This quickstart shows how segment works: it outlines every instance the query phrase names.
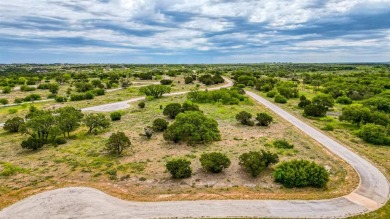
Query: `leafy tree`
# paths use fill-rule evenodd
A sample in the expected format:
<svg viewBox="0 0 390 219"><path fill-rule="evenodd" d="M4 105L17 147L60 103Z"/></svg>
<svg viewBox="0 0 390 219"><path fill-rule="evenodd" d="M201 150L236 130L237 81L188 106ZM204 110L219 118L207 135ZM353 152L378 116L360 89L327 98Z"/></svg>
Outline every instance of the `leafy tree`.
<svg viewBox="0 0 390 219"><path fill-rule="evenodd" d="M299 93L297 88L297 84L293 82L289 81L286 82L282 81L280 82L278 82L277 89L280 95L281 94L283 97L288 98L294 98L298 97Z"/></svg>
<svg viewBox="0 0 390 219"><path fill-rule="evenodd" d="M9 94L11 92L11 88L8 86L4 87L3 88L2 93L5 94Z"/></svg>
<svg viewBox="0 0 390 219"><path fill-rule="evenodd" d="M377 111L370 113L370 123L373 123L379 125L385 126L385 127L390 124L390 120L389 115L383 112Z"/></svg>
<svg viewBox="0 0 390 219"><path fill-rule="evenodd" d="M166 130L169 124L166 120L161 118L158 118L153 121L153 126L152 126L154 131L156 131L161 132Z"/></svg>
<svg viewBox="0 0 390 219"><path fill-rule="evenodd" d="M92 90L93 90L94 86L90 83L84 82L79 82L75 83L75 85L77 92L86 92Z"/></svg>
<svg viewBox="0 0 390 219"><path fill-rule="evenodd" d="M54 116L53 115L52 111L48 110L37 110L35 111L30 113L26 116L28 119L24 124L19 127L19 128L22 133L29 134L31 137L45 141L47 141L48 138L52 128L54 128L56 124L56 120Z"/></svg>
<svg viewBox="0 0 390 219"><path fill-rule="evenodd" d="M355 124L359 127L361 123L365 124L369 122L370 120L371 113L369 108L362 106L364 105L358 104L352 104L348 106L346 106L342 109L342 113L339 117L340 120L343 121L349 121Z"/></svg>
<svg viewBox="0 0 390 219"><path fill-rule="evenodd" d="M168 126L163 135L164 139L168 141L172 141L176 142L183 141L187 141L191 144L202 143L207 143L212 141L216 141L221 139L220 132L218 129L218 123L214 119L206 117L205 115L200 112L196 111L187 111L178 115L175 120L172 124Z"/></svg>
<svg viewBox="0 0 390 219"><path fill-rule="evenodd" d="M239 104L240 101L244 101L246 98L236 90L234 89L228 89L224 88L222 89L210 91L202 91L196 90L192 91L187 95L188 99L194 102L201 103L214 103L219 102L226 105L230 105Z"/></svg>
<svg viewBox="0 0 390 219"><path fill-rule="evenodd" d="M59 85L55 83L51 83L50 85L49 83L49 91L54 95L56 95L58 93L59 89Z"/></svg>
<svg viewBox="0 0 390 219"><path fill-rule="evenodd" d="M128 78L121 78L120 81L121 87L125 89L126 88L130 87L132 83L131 82Z"/></svg>
<svg viewBox="0 0 390 219"><path fill-rule="evenodd" d="M273 120L273 117L267 113L258 113L256 117L257 122L258 120L258 125L263 126L269 126Z"/></svg>
<svg viewBox="0 0 390 219"><path fill-rule="evenodd" d="M327 110L332 107L334 106L334 100L332 96L328 94L324 94L320 93L322 94L317 94L312 100L312 104L315 105L324 107Z"/></svg>
<svg viewBox="0 0 390 219"><path fill-rule="evenodd" d="M327 111L326 108L320 105L316 105L310 104L306 106L305 105L304 111L304 115L307 116L317 117L321 117L325 116Z"/></svg>
<svg viewBox="0 0 390 219"><path fill-rule="evenodd" d="M70 106L66 106L66 107L59 108L56 112L57 112L56 121L58 126L61 130L65 138L65 133L67 133L69 139L70 133L70 132L74 131L80 126L81 120L84 116L84 114L79 110L75 109L75 108Z"/></svg>
<svg viewBox="0 0 390 219"><path fill-rule="evenodd" d="M301 95L300 98L300 102L298 103L298 107L302 108L306 107L306 106L311 104L311 101L307 99L304 95Z"/></svg>
<svg viewBox="0 0 390 219"><path fill-rule="evenodd" d="M56 96L55 99L55 101L61 103L62 102L66 102L67 100L67 98L62 96Z"/></svg>
<svg viewBox="0 0 390 219"><path fill-rule="evenodd" d="M387 132L386 128L382 126L373 124L367 124L363 126L362 127L359 134L359 136L366 142L371 143L377 145L390 145L390 139L388 135L386 134Z"/></svg>
<svg viewBox="0 0 390 219"><path fill-rule="evenodd" d="M8 100L4 98L0 98L0 103L4 105L8 104L10 102Z"/></svg>
<svg viewBox="0 0 390 219"><path fill-rule="evenodd" d="M255 123L251 120L252 116L251 114L245 111L242 111L236 115L236 120L240 122L240 123L244 125L253 126L254 124Z"/></svg>
<svg viewBox="0 0 390 219"><path fill-rule="evenodd" d="M121 112L117 111L116 112L112 112L110 115L111 121L116 121L120 120L122 116Z"/></svg>
<svg viewBox="0 0 390 219"><path fill-rule="evenodd" d="M192 77L188 76L186 77L185 78L185 84L188 84L193 83L194 79Z"/></svg>
<svg viewBox="0 0 390 219"><path fill-rule="evenodd" d="M80 110L75 109L75 108L70 106L66 106L66 107L59 108L56 112L57 113L56 120L57 124L59 128L62 132L65 138L65 134L66 132L68 137L70 136L70 132L74 131L80 126L80 122L84 115L83 114Z"/></svg>
<svg viewBox="0 0 390 219"><path fill-rule="evenodd" d="M217 152L212 152L210 153L205 153L201 155L200 161L202 166L206 171L214 173L218 173L222 172L222 170L229 167L231 163L230 159L224 154Z"/></svg>
<svg viewBox="0 0 390 219"><path fill-rule="evenodd" d="M120 155L125 148L129 148L131 146L131 142L129 138L126 136L124 132L119 132L115 133L112 133L108 140L107 144L106 145L106 150L111 153L115 154Z"/></svg>
<svg viewBox="0 0 390 219"><path fill-rule="evenodd" d="M24 124L24 119L20 117L15 117L11 119L9 119L7 120L4 125L3 128L5 130L12 133L13 132L17 132L19 131L19 127Z"/></svg>
<svg viewBox="0 0 390 219"><path fill-rule="evenodd" d="M154 98L158 98L162 97L162 95L166 93L170 93L170 87L162 85L157 85L151 84L153 85L150 85L140 88L140 92L146 95L146 96L150 96Z"/></svg>
<svg viewBox="0 0 390 219"><path fill-rule="evenodd" d="M279 94L276 94L274 97L274 101L277 103L283 103L281 104L287 103L287 98L286 98L283 96Z"/></svg>
<svg viewBox="0 0 390 219"><path fill-rule="evenodd" d="M175 159L168 161L166 164L166 168L173 178L178 179L183 178L187 178L191 176L192 174L191 162L187 160L183 159Z"/></svg>
<svg viewBox="0 0 390 219"><path fill-rule="evenodd" d="M101 80L97 79L95 79L91 81L92 85L96 88L101 86L102 84Z"/></svg>
<svg viewBox="0 0 390 219"><path fill-rule="evenodd" d="M268 91L266 94L267 97L274 98L277 93L275 90L270 90L272 91Z"/></svg>
<svg viewBox="0 0 390 219"><path fill-rule="evenodd" d="M181 112L182 106L178 103L171 103L169 104L165 107L163 111L163 115L169 116L169 118L173 119Z"/></svg>
<svg viewBox="0 0 390 219"><path fill-rule="evenodd" d="M278 158L277 154L262 150L261 152L253 151L240 155L239 160L239 165L240 165L245 168L246 171L250 173L253 177L257 177L260 173L260 172L266 168L270 165L278 162L279 158Z"/></svg>
<svg viewBox="0 0 390 219"><path fill-rule="evenodd" d="M352 101L349 97L345 96L340 96L336 99L336 103L344 104L347 105L352 103Z"/></svg>
<svg viewBox="0 0 390 219"><path fill-rule="evenodd" d="M109 121L104 114L100 113L90 113L92 114L87 114L84 119L84 122L87 127L89 127L88 133L92 133L92 131L98 128L102 128L104 129L109 127L110 126L110 122Z"/></svg>
<svg viewBox="0 0 390 219"><path fill-rule="evenodd" d="M309 186L316 187L325 187L329 179L329 174L324 167L312 162L305 160L293 160L289 161L286 161L278 165L275 170L274 175L275 181L283 184L286 188L297 187L305 187Z"/></svg>

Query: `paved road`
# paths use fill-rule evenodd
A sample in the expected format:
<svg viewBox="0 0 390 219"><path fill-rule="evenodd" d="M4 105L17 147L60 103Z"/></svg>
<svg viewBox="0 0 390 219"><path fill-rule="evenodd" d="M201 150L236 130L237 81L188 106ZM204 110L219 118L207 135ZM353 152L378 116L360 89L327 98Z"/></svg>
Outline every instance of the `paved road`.
<svg viewBox="0 0 390 219"><path fill-rule="evenodd" d="M360 184L353 193L337 198L322 200L228 200L193 201L152 202L129 202L115 198L95 189L82 187L78 187L59 189L32 196L6 208L0 212L0 218L37 218L41 219L48 218L167 218L176 217L180 218L187 217L266 217L289 218L321 218L344 217L364 213L375 210L382 206L388 201L390 194L390 185L385 176L373 165L356 154L315 129L301 121L277 106L252 92L247 92L248 95L264 105L322 144L326 148L339 156L355 168L360 177Z"/></svg>

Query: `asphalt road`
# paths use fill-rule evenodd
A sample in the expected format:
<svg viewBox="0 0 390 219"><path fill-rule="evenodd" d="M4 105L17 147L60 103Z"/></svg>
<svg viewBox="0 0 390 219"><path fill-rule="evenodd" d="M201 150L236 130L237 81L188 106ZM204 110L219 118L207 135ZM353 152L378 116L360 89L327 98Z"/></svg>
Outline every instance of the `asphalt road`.
<svg viewBox="0 0 390 219"><path fill-rule="evenodd" d="M330 151L339 156L355 168L360 177L360 183L354 192L342 197L323 200L225 200L191 201L151 202L129 202L112 197L96 189L81 187L59 189L35 195L21 201L4 209L0 213L0 218L37 218L41 219L48 218L173 218L181 218L188 217L192 218L207 217L265 217L288 218L341 218L364 213L378 209L388 201L390 194L390 185L385 176L372 164L345 147L265 99L251 92L246 92L249 96L267 107L317 141Z"/></svg>

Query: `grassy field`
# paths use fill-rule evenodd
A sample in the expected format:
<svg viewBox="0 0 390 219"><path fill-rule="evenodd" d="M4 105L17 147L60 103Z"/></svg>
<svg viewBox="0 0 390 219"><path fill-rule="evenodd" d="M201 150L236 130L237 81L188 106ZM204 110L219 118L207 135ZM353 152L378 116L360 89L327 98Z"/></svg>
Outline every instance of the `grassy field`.
<svg viewBox="0 0 390 219"><path fill-rule="evenodd" d="M22 150L19 143L27 137L17 134L10 134L0 131L0 207L6 206L32 194L47 190L68 186L90 186L127 200L149 201L170 200L229 199L317 199L337 197L351 192L357 185L359 179L351 167L324 149L317 143L275 115L276 121L268 128L256 126L250 127L240 125L235 119L235 115L243 110L254 113L268 111L262 106L248 101L239 105L228 106L216 104L201 104L200 108L207 115L218 121L223 140L207 145L190 146L186 144L176 144L163 141L161 133L155 133L150 141L142 135L144 127L151 124L154 119L159 117L163 118L161 107L171 102L183 103L187 97L183 96L169 97L146 102L146 109L139 109L135 103L128 109L124 110L122 120L112 123L111 128L97 135L86 135L86 128L81 128L73 133L72 139L67 144L56 147L48 145L37 151ZM287 189L273 182L272 168L261 173L260 177L252 178L239 167L238 158L241 153L262 149L267 149L278 153L282 160L302 158L316 161L330 169L331 179L327 188L321 189L308 188L296 189ZM228 154L233 164L221 174L212 175L201 169L199 158L202 152L219 151ZM194 174L191 178L183 180L173 180L165 170L165 161L173 157L184 157L191 160ZM124 131L130 138L133 146L120 157L105 154L104 145L111 133L116 131ZM284 138L295 144L294 149L277 149L268 144L275 139ZM9 117L6 108L0 108L0 120ZM29 108L21 105L17 114L24 114ZM38 107L53 107L54 103L40 103Z"/></svg>
<svg viewBox="0 0 390 219"><path fill-rule="evenodd" d="M319 129L323 129L326 125L330 125L334 127L334 131L327 131L323 130L327 135L340 142L366 159L373 163L389 178L390 176L390 151L388 146L379 146L366 143L355 134L358 129L358 127L347 122L339 121L336 115L341 113L343 105L336 103L331 112L331 115L318 119L309 119L303 116L302 115L303 110L297 107L300 99L291 99L285 104L275 104L287 110L295 116ZM387 218L390 213L390 203L387 203L386 205L377 211L368 214L352 217L355 218ZM304 89L300 85L300 93L303 94L310 99L315 96L314 92L308 89ZM264 97L273 102L273 99L266 97L265 93L254 90L252 91Z"/></svg>

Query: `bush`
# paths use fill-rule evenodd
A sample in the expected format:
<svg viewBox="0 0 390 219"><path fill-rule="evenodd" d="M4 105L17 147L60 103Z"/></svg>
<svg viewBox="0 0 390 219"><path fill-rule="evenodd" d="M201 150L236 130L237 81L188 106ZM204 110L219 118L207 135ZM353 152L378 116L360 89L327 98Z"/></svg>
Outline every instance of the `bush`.
<svg viewBox="0 0 390 219"><path fill-rule="evenodd" d="M28 101L32 101L32 102L36 100L41 100L41 96L37 94L31 94L27 96L23 99L23 101L28 102Z"/></svg>
<svg viewBox="0 0 390 219"><path fill-rule="evenodd" d="M183 178L187 178L191 176L192 174L191 162L187 160L183 159L174 159L172 160L167 162L166 164L166 168L173 178L178 179Z"/></svg>
<svg viewBox="0 0 390 219"><path fill-rule="evenodd" d="M153 121L153 126L152 126L154 131L159 132L165 131L167 128L169 123L164 119L160 118L158 118Z"/></svg>
<svg viewBox="0 0 390 219"><path fill-rule="evenodd" d="M201 155L200 161L202 166L206 171L214 173L218 173L222 172L222 170L229 167L231 163L230 159L224 154L217 152L213 152L211 153L205 153Z"/></svg>
<svg viewBox="0 0 390 219"><path fill-rule="evenodd" d="M181 112L190 111L200 111L199 108L199 106L190 101L189 102L188 100L184 102L181 109Z"/></svg>
<svg viewBox="0 0 390 219"><path fill-rule="evenodd" d="M94 99L94 95L93 92L89 91L89 92L78 94L72 94L70 98L71 101L78 101L90 99Z"/></svg>
<svg viewBox="0 0 390 219"><path fill-rule="evenodd" d="M140 109L145 108L145 102L142 102L138 103L139 108L142 108Z"/></svg>
<svg viewBox="0 0 390 219"><path fill-rule="evenodd" d="M96 88L98 89L94 89L93 92L94 95L99 96L105 95L105 90L101 88Z"/></svg>
<svg viewBox="0 0 390 219"><path fill-rule="evenodd" d="M330 124L326 124L325 126L321 128L322 130L329 131L333 131L334 129L334 127Z"/></svg>
<svg viewBox="0 0 390 219"><path fill-rule="evenodd" d="M367 124L363 126L362 125L361 131L360 129L359 136L366 142L371 143L377 145L390 145L390 138L388 137L386 128L382 126L373 124Z"/></svg>
<svg viewBox="0 0 390 219"><path fill-rule="evenodd" d="M130 147L131 145L130 139L126 136L124 132L118 132L116 133L112 133L108 140L107 144L105 149L110 153L120 155L124 149Z"/></svg>
<svg viewBox="0 0 390 219"><path fill-rule="evenodd" d="M36 150L42 147L43 147L44 143L44 140L40 139L38 139L30 137L26 140L22 141L21 146L25 149L29 149Z"/></svg>
<svg viewBox="0 0 390 219"><path fill-rule="evenodd" d="M24 124L24 119L20 117L15 117L11 119L9 119L7 120L4 125L3 129L9 132L17 132L19 131L19 127L23 124Z"/></svg>
<svg viewBox="0 0 390 219"><path fill-rule="evenodd" d="M239 160L239 165L241 165L248 172L254 177L257 177L260 173L263 170L270 165L279 162L278 155L267 151L262 150L261 152L253 151L240 155Z"/></svg>
<svg viewBox="0 0 390 219"><path fill-rule="evenodd" d="M230 105L239 104L240 101L244 101L246 98L236 90L232 89L230 89L222 88L222 89L210 91L192 91L187 95L188 99L194 102L201 103L214 103L219 102L226 105Z"/></svg>
<svg viewBox="0 0 390 219"><path fill-rule="evenodd" d="M163 94L171 92L170 91L170 87L163 85L156 85L152 84L154 85L150 85L140 88L140 93L147 95L145 96L150 96L154 98L158 98L162 97Z"/></svg>
<svg viewBox="0 0 390 219"><path fill-rule="evenodd" d="M149 126L148 125L145 129L144 127L144 132L146 137L149 139L151 139L151 138L153 134L153 128Z"/></svg>
<svg viewBox="0 0 390 219"><path fill-rule="evenodd" d="M37 89L35 87L31 87L27 85L22 85L20 88L21 91L25 91L25 92L29 91L33 91Z"/></svg>
<svg viewBox="0 0 390 219"><path fill-rule="evenodd" d="M4 98L0 98L0 103L4 105L8 104L10 102L8 100Z"/></svg>
<svg viewBox="0 0 390 219"><path fill-rule="evenodd" d="M177 103L171 103L169 104L165 107L163 111L163 115L169 116L169 118L174 119L181 111L181 106L182 108L181 104Z"/></svg>
<svg viewBox="0 0 390 219"><path fill-rule="evenodd" d="M236 120L240 122L240 123L244 125L253 126L255 122L251 121L252 115L249 113L245 111L242 111L236 115Z"/></svg>
<svg viewBox="0 0 390 219"><path fill-rule="evenodd" d="M307 116L317 117L321 117L325 116L327 111L326 108L320 105L315 105L312 104L305 106L304 111L304 115Z"/></svg>
<svg viewBox="0 0 390 219"><path fill-rule="evenodd" d="M275 140L273 143L274 146L278 148L289 149L295 148L294 147L294 145L289 143L284 139L278 139L279 140Z"/></svg>
<svg viewBox="0 0 390 219"><path fill-rule="evenodd" d="M283 103L281 104L287 103L287 98L286 98L283 96L279 94L276 94L274 97L274 101L277 103Z"/></svg>
<svg viewBox="0 0 390 219"><path fill-rule="evenodd" d="M312 162L305 160L290 160L292 161L287 161L280 164L276 167L274 174L275 181L283 184L286 188L297 187L305 187L309 186L316 187L325 187L329 179L329 174L324 167Z"/></svg>
<svg viewBox="0 0 390 219"><path fill-rule="evenodd" d="M220 132L218 129L218 123L214 119L206 117L205 115L200 112L196 111L187 111L178 115L175 120L172 124L168 126L163 135L164 139L168 141L174 141L175 143L181 141L187 141L191 144L202 143L207 143L212 141L216 141L221 139Z"/></svg>
<svg viewBox="0 0 390 219"><path fill-rule="evenodd" d="M269 126L273 120L273 117L270 115L266 113L258 113L256 117L256 119L258 122L258 124L256 125L263 126Z"/></svg>
<svg viewBox="0 0 390 219"><path fill-rule="evenodd" d="M66 102L67 100L67 98L65 97L60 96L56 96L55 99L56 102Z"/></svg>
<svg viewBox="0 0 390 219"><path fill-rule="evenodd" d="M59 145L66 144L67 142L65 138L63 137L59 137L54 140L54 144Z"/></svg>
<svg viewBox="0 0 390 219"><path fill-rule="evenodd" d="M348 105L346 104L351 104L352 102L352 101L349 97L345 96L341 96L336 99L336 103L343 104Z"/></svg>
<svg viewBox="0 0 390 219"><path fill-rule="evenodd" d="M111 121L116 121L120 120L122 116L121 112L117 112L119 111L115 112L112 112L110 115Z"/></svg>
<svg viewBox="0 0 390 219"><path fill-rule="evenodd" d="M188 76L186 77L185 78L185 84L189 84L193 82L194 80L192 77Z"/></svg>
<svg viewBox="0 0 390 219"><path fill-rule="evenodd" d="M23 98L15 98L14 101L15 104L19 104L23 102Z"/></svg>
<svg viewBox="0 0 390 219"><path fill-rule="evenodd" d="M5 94L7 94L11 92L11 88L8 86L4 87L3 88L2 93Z"/></svg>
<svg viewBox="0 0 390 219"><path fill-rule="evenodd" d="M266 96L271 98L276 97L274 96L278 93L274 90L272 90L268 92L267 91Z"/></svg>
<svg viewBox="0 0 390 219"><path fill-rule="evenodd" d="M160 81L161 85L168 85L172 84L173 81L168 79L163 79Z"/></svg>

